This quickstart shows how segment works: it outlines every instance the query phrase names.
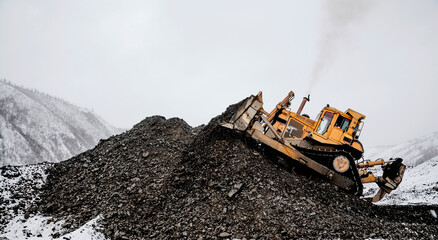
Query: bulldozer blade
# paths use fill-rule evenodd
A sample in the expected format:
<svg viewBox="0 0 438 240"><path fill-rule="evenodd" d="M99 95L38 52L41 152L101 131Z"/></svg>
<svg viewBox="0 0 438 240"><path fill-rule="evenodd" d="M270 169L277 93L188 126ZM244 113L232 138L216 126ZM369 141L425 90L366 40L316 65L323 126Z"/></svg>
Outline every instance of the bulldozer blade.
<svg viewBox="0 0 438 240"><path fill-rule="evenodd" d="M231 118L228 122L223 122L220 124L224 127L232 129L236 129L242 131L244 131L250 128L252 126L250 126L253 121L252 121L257 113L261 110L263 105L262 96L261 92L259 92L257 96L252 96L246 100Z"/></svg>
<svg viewBox="0 0 438 240"><path fill-rule="evenodd" d="M376 195L372 197L366 198L364 199L372 202L377 202L381 200L387 193L387 192L382 189L378 189L380 190L376 193Z"/></svg>
<svg viewBox="0 0 438 240"><path fill-rule="evenodd" d="M388 165L384 167L383 172L383 176L378 178L378 179L377 183L380 189L379 190L375 196L365 199L372 202L376 202L381 200L384 196L394 190L399 186L402 181L403 177L406 167L405 165L401 163L403 159L399 158L398 157L395 161Z"/></svg>
<svg viewBox="0 0 438 240"><path fill-rule="evenodd" d="M395 161L388 165L383 169L383 173L382 178L378 183L379 187L388 193L397 188L400 184L403 178L403 177L406 167L402 162L402 158L397 158Z"/></svg>

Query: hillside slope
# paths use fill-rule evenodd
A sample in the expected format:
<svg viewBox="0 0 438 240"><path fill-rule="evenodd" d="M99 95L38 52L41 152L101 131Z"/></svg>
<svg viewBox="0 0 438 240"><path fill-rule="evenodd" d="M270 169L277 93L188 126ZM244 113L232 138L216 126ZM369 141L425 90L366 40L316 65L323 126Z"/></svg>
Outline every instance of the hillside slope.
<svg viewBox="0 0 438 240"><path fill-rule="evenodd" d="M408 167L405 174L404 179L402 183L399 188L394 191L383 199L380 204L401 205L421 204L424 205L438 205L438 157L435 157L415 167Z"/></svg>
<svg viewBox="0 0 438 240"><path fill-rule="evenodd" d="M95 146L99 140L121 132L122 131L111 126L94 113L86 109L75 106L67 102L48 95L13 85L4 81L0 81L0 166L9 165L17 165L30 164L42 162L58 162L69 158L77 154Z"/></svg>
<svg viewBox="0 0 438 240"><path fill-rule="evenodd" d="M403 158L403 163L408 166L405 172L403 181L397 189L383 199L378 204L402 205L421 204L434 205L438 204L438 131L431 134L420 138L413 139L401 144L393 146L384 146L371 148L365 152L365 158L374 160L380 157L386 160L392 157L399 157ZM369 187L376 191L377 187L373 184Z"/></svg>
<svg viewBox="0 0 438 240"><path fill-rule="evenodd" d="M373 160L379 158L388 159L392 157L402 157L405 165L414 167L437 156L438 156L438 132L434 132L429 135L407 141L401 144L392 146L382 146L372 147L368 149L365 149L365 158Z"/></svg>

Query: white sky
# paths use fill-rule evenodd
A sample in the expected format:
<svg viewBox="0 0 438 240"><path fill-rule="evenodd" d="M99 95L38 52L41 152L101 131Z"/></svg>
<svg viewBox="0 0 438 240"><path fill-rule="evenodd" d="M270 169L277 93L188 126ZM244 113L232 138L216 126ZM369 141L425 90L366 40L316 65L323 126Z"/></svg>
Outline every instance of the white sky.
<svg viewBox="0 0 438 240"><path fill-rule="evenodd" d="M63 98L74 104L92 109L114 126L128 128L150 115L178 116L193 126L205 123L223 111L227 106L261 90L264 94L265 109L269 111L292 89L297 95L291 109L297 109L302 99L311 89L311 101L303 110L313 118L327 103L341 110L351 108L367 116L361 139L365 146L396 144L437 130L438 78L438 0L404 1L253 1L177 1L57 1L41 1L0 0L0 78Z"/></svg>

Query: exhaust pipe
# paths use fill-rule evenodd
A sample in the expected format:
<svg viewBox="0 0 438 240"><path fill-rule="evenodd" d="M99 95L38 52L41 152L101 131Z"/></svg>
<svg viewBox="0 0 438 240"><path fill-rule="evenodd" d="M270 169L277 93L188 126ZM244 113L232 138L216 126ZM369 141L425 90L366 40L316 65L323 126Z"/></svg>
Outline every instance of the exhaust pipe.
<svg viewBox="0 0 438 240"><path fill-rule="evenodd" d="M296 114L301 115L301 113L307 101L308 103L310 100L310 93L307 97L303 97L303 99L301 104Z"/></svg>

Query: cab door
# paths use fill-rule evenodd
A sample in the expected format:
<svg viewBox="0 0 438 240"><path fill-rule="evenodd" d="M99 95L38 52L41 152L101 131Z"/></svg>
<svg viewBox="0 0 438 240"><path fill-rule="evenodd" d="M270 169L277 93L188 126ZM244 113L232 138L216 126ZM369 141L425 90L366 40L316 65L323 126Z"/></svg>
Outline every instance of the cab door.
<svg viewBox="0 0 438 240"><path fill-rule="evenodd" d="M344 143L344 140L343 140L348 129L350 124L351 120L343 116L339 113L338 113L336 117L336 120L334 120L334 126L330 136L331 139L337 142Z"/></svg>
<svg viewBox="0 0 438 240"><path fill-rule="evenodd" d="M317 133L323 137L327 139L330 133L331 127L333 120L335 117L335 113L328 111L326 111L321 118L318 125L316 132Z"/></svg>

